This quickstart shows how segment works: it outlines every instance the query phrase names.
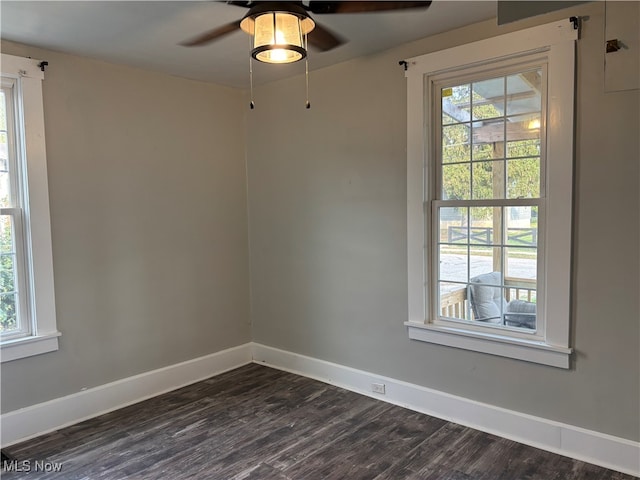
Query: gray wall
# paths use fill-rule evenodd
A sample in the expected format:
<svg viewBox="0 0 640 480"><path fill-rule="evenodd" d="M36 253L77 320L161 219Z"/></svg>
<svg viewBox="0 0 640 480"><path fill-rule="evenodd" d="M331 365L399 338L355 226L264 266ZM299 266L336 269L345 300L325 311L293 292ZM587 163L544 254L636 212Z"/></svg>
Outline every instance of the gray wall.
<svg viewBox="0 0 640 480"><path fill-rule="evenodd" d="M499 27L492 20L415 42L378 55L362 58L311 73L311 110L304 110L303 77L273 83L256 89L256 109L248 115L248 178L252 287L253 337L256 342L403 380L483 402L634 440L640 440L639 408L640 351L639 310L639 166L638 133L639 91L604 94L604 3L597 2ZM577 50L577 119L572 316L572 337L576 352L570 371L410 340L403 325L407 315L406 233L406 81L397 60L563 18L571 15L587 16Z"/></svg>
<svg viewBox="0 0 640 480"><path fill-rule="evenodd" d="M246 104L241 91L3 42L1 52L45 59L50 62L43 85L52 227L54 268L58 325L62 334L59 351L2 364L2 410L6 412L122 378L250 342L244 115Z"/></svg>
<svg viewBox="0 0 640 480"><path fill-rule="evenodd" d="M512 1L498 0L497 5L497 21L499 25L546 13L574 6L586 2L584 1L563 1L557 0L545 1L543 0L529 1L516 0Z"/></svg>

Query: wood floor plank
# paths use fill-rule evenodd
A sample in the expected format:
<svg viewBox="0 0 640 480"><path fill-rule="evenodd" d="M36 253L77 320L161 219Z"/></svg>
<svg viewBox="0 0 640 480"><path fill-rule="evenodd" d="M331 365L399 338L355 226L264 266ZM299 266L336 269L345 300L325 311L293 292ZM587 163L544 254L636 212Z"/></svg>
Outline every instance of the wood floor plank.
<svg viewBox="0 0 640 480"><path fill-rule="evenodd" d="M252 364L11 447L7 451L20 462L58 462L63 469L59 472L31 472L2 471L2 479L49 480L193 479L198 480L313 480L317 479L382 480L629 480L633 477L557 455L421 414L316 381L259 365Z"/></svg>
<svg viewBox="0 0 640 480"><path fill-rule="evenodd" d="M417 446L424 438L445 425L445 421L426 416L390 405L374 418L367 418L364 423L355 426L344 434L322 446L316 447L316 451L294 466L283 471L293 478L309 478L316 474L328 479L331 474L338 474L338 478L356 479L361 478L370 479L392 467L404 454ZM340 464L340 470L335 472L335 464Z"/></svg>

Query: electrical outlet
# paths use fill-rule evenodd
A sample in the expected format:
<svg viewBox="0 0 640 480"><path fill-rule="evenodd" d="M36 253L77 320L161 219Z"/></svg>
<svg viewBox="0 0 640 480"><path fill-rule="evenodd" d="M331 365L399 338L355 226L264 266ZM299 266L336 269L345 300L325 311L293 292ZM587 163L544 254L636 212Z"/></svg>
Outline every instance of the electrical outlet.
<svg viewBox="0 0 640 480"><path fill-rule="evenodd" d="M383 394L387 393L385 391L385 384L381 383L372 383L371 385L371 389L373 393Z"/></svg>

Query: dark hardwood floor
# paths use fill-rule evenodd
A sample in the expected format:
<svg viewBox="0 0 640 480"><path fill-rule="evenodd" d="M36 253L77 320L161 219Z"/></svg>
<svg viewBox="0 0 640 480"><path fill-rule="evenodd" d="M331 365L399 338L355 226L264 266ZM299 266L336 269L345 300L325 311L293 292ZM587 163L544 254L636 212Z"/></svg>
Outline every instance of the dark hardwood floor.
<svg viewBox="0 0 640 480"><path fill-rule="evenodd" d="M22 472L3 472L3 479L241 479L305 480L309 479L532 480L630 480L635 478L477 431L299 376L253 364L198 383L5 449L16 461Z"/></svg>

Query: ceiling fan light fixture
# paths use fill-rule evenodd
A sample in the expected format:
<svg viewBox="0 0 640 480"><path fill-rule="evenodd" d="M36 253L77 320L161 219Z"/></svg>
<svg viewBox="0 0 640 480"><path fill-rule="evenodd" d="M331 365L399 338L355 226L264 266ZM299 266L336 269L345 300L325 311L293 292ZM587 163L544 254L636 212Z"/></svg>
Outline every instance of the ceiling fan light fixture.
<svg viewBox="0 0 640 480"><path fill-rule="evenodd" d="M292 63L304 59L307 54L304 36L315 28L315 23L307 14L303 8L297 9L295 5L286 10L273 10L269 8L269 1L252 8L242 20L240 24L241 29L253 37L251 55L254 59L266 63Z"/></svg>

